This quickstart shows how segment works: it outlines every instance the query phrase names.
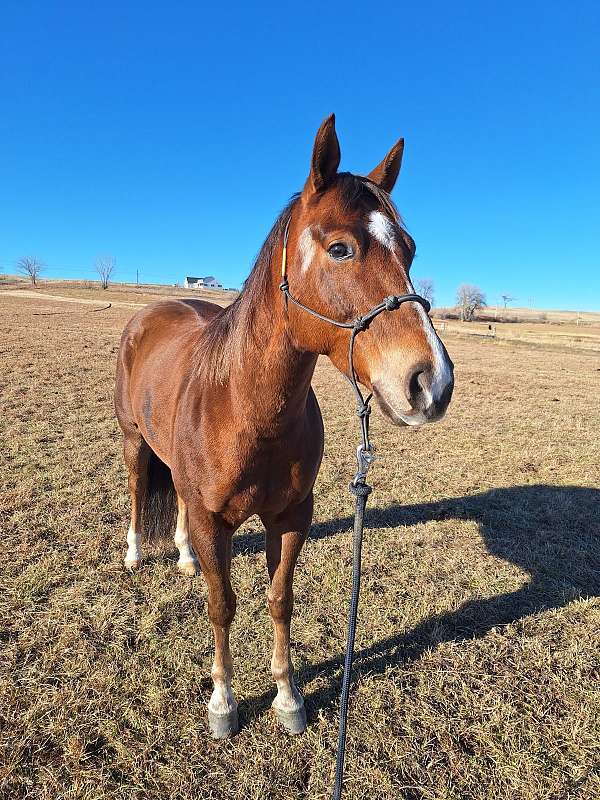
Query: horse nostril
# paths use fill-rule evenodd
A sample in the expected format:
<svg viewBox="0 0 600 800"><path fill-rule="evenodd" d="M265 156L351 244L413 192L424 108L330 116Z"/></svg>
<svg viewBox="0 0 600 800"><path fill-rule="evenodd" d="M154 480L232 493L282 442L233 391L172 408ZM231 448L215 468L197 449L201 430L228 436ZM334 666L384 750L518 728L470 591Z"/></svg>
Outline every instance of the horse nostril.
<svg viewBox="0 0 600 800"><path fill-rule="evenodd" d="M424 411L428 404L427 398L429 387L429 376L427 368L421 364L414 367L407 377L406 384L406 396L412 408Z"/></svg>
<svg viewBox="0 0 600 800"><path fill-rule="evenodd" d="M409 399L416 398L422 393L422 389L421 378L424 373L420 372L418 373L413 373L410 379L409 384Z"/></svg>

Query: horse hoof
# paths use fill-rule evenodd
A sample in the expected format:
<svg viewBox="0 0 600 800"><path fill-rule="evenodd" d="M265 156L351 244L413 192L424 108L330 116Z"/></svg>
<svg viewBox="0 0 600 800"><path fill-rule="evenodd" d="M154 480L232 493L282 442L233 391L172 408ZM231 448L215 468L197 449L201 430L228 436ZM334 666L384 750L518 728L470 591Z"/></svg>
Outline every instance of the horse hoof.
<svg viewBox="0 0 600 800"><path fill-rule="evenodd" d="M198 562L189 560L191 561L179 562L177 564L179 572L184 576L193 577L201 573L200 572Z"/></svg>
<svg viewBox="0 0 600 800"><path fill-rule="evenodd" d="M218 739L228 738L234 735L238 732L238 713L236 708L225 714L216 714L209 709L208 714L209 726L210 732L213 738Z"/></svg>
<svg viewBox="0 0 600 800"><path fill-rule="evenodd" d="M303 733L307 726L307 720L305 707L303 704L300 708L294 711L285 711L275 708L275 710L278 721L289 734L296 735Z"/></svg>
<svg viewBox="0 0 600 800"><path fill-rule="evenodd" d="M142 562L138 559L131 560L125 559L124 564L125 569L129 571L134 571L140 569Z"/></svg>

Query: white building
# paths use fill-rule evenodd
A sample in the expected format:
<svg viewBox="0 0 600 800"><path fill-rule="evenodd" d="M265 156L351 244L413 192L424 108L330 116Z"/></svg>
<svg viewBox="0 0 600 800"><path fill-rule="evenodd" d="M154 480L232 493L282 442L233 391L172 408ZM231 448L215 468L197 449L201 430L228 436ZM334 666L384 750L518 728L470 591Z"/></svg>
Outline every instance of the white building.
<svg viewBox="0 0 600 800"><path fill-rule="evenodd" d="M203 288L220 289L224 287L216 279L214 276L197 277L186 276L184 282L184 288Z"/></svg>

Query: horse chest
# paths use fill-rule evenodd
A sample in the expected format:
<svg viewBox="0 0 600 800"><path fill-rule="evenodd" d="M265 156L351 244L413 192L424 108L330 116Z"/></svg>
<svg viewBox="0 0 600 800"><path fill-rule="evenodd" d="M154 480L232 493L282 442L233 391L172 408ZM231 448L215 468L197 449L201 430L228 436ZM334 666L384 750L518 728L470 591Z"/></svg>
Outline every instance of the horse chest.
<svg viewBox="0 0 600 800"><path fill-rule="evenodd" d="M322 443L318 436L308 441L300 434L281 441L250 441L242 437L224 446L217 446L201 453L196 453L184 468L193 495L200 499L207 510L220 515L231 525L235 527L254 514L278 513L304 499L314 485L321 459Z"/></svg>

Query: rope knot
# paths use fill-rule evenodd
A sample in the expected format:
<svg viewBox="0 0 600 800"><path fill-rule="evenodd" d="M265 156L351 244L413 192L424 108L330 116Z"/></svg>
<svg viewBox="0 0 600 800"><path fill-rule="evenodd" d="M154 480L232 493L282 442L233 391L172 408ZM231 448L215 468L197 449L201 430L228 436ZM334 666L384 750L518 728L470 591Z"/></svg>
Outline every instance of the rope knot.
<svg viewBox="0 0 600 800"><path fill-rule="evenodd" d="M394 295L385 298L384 301L385 307L387 311L392 311L398 309L400 306L400 302L398 297Z"/></svg>
<svg viewBox="0 0 600 800"><path fill-rule="evenodd" d="M349 489L350 493L357 497L368 497L372 491L372 487L366 483L365 484L364 480L356 483L352 482L349 485Z"/></svg>
<svg viewBox="0 0 600 800"><path fill-rule="evenodd" d="M369 320L368 320L363 317L358 317L355 321L353 327L353 331L357 333L366 330L369 324Z"/></svg>
<svg viewBox="0 0 600 800"><path fill-rule="evenodd" d="M289 289L289 284L287 278L284 278L279 285L279 289L284 292L288 291Z"/></svg>
<svg viewBox="0 0 600 800"><path fill-rule="evenodd" d="M363 418L369 416L371 412L371 408L368 400L358 407L356 414L359 418Z"/></svg>

